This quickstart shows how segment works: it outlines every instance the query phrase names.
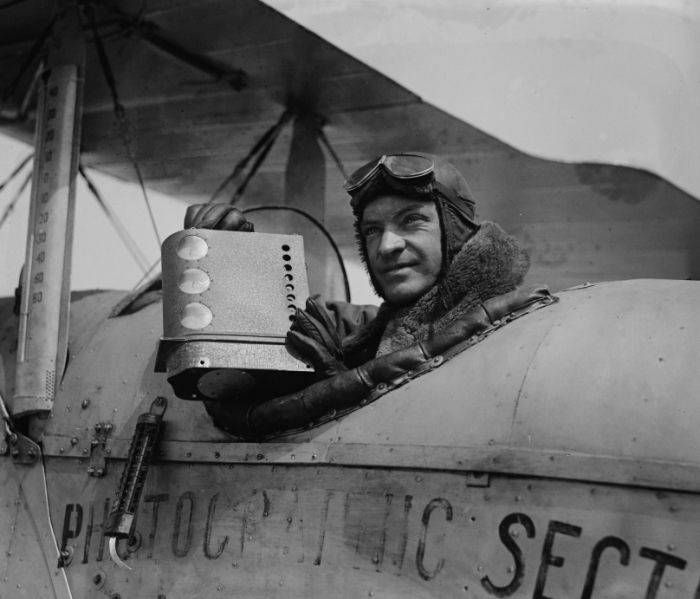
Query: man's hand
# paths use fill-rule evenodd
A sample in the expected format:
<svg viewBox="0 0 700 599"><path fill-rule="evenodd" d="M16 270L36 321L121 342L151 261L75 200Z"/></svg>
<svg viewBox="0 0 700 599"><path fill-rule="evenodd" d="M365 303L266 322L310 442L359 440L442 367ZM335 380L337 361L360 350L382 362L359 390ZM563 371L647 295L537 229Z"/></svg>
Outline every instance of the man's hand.
<svg viewBox="0 0 700 599"><path fill-rule="evenodd" d="M317 295L309 298L306 304L306 310L298 309L290 330L287 334L287 344L299 353L314 366L317 375L324 377L330 377L348 369L343 363L341 344L332 317L322 302L321 297Z"/></svg>
<svg viewBox="0 0 700 599"><path fill-rule="evenodd" d="M247 220L243 212L236 208L227 204L215 203L217 204L196 204L190 205L187 209L184 222L184 229L196 228L224 230L250 232L254 231L253 224Z"/></svg>

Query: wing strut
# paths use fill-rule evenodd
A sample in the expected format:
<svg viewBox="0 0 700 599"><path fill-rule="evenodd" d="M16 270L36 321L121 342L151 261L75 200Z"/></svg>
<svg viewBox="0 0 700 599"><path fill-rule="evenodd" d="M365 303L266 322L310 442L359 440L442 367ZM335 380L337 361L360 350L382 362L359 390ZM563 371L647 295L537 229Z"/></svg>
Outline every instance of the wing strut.
<svg viewBox="0 0 700 599"><path fill-rule="evenodd" d="M56 32L62 42L48 57L47 68L40 78L38 115L35 136L35 159L20 312L15 393L11 408L15 418L32 414L47 414L53 407L57 378L63 370L66 361L69 314L71 257L75 196L75 181L78 163L84 64L84 45L76 7L64 5L63 18L59 21Z"/></svg>

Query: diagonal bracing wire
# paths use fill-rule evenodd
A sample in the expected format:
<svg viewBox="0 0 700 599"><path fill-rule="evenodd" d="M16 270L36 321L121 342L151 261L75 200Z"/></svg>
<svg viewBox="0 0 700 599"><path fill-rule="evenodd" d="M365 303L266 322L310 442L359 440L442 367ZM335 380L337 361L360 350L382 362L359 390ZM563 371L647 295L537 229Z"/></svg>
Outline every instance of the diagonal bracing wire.
<svg viewBox="0 0 700 599"><path fill-rule="evenodd" d="M348 176L343 164L335 150L330 143L322 127L317 128L317 135L320 140L326 148L330 154L334 161L339 171L342 175L345 180L347 180Z"/></svg>
<svg viewBox="0 0 700 599"><path fill-rule="evenodd" d="M230 201L231 206L236 204L242 196L248 184L252 179L274 145L280 133L291 116L289 112L285 110L276 124L272 134L260 150L244 180L240 183Z"/></svg>
<svg viewBox="0 0 700 599"><path fill-rule="evenodd" d="M135 291L144 285L148 281L149 285L160 276L157 269L161 262L161 258L159 256L132 288L132 291Z"/></svg>
<svg viewBox="0 0 700 599"><path fill-rule="evenodd" d="M79 167L79 172L86 184L88 188L104 212L127 249L128 249L143 272L146 273L149 267L147 259L138 246L126 227L118 218L116 214L108 205L94 183L88 176L82 164Z"/></svg>
<svg viewBox="0 0 700 599"><path fill-rule="evenodd" d="M255 144L244 158L237 163L232 171L219 186L210 198L208 203L213 203L216 199L230 183L238 178L245 169L251 159L260 154L264 158L281 131L291 117L291 113L285 109L278 120L267 130ZM255 174L262 161L259 156L250 171ZM234 194L231 204L235 202L242 191L239 193L240 186ZM243 188L253 176L249 173L244 182Z"/></svg>
<svg viewBox="0 0 700 599"><path fill-rule="evenodd" d="M124 107L120 102L116 86L116 82L111 65L97 28L92 4L88 3L84 8L93 34L102 70L109 88L113 104L114 112L120 127L124 146L128 157L134 169L145 201L151 224L159 245L162 243L150 201L147 194L142 174L133 151L129 129L129 125Z"/></svg>
<svg viewBox="0 0 700 599"><path fill-rule="evenodd" d="M33 153L31 153L20 162L20 163L2 183L0 183L0 191L2 191L19 173L28 163L33 157Z"/></svg>
<svg viewBox="0 0 700 599"><path fill-rule="evenodd" d="M24 191L28 186L32 178L32 172L30 171L26 176L20 187L11 201L6 207L0 219L0 229L4 225L7 220L14 210L17 203L21 198ZM29 157L23 162L22 166L28 162ZM22 169L16 169L17 172Z"/></svg>

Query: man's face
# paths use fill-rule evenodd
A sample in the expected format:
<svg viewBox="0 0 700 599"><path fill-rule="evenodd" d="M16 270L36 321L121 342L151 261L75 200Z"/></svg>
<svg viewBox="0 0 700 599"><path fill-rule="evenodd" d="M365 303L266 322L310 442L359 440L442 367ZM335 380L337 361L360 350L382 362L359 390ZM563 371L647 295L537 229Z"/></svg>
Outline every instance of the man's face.
<svg viewBox="0 0 700 599"><path fill-rule="evenodd" d="M412 199L396 194L383 194L369 201L363 212L359 230L364 239L370 270L388 302L395 304L407 304L416 300L436 283L442 264L441 231L437 210L433 202Z"/></svg>

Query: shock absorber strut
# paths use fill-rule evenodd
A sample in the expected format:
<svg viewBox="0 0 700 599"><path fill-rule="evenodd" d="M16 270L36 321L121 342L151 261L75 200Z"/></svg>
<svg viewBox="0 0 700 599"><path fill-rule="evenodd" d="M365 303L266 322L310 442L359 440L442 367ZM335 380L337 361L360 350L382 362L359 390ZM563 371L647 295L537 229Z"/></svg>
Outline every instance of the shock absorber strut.
<svg viewBox="0 0 700 599"><path fill-rule="evenodd" d="M151 404L149 412L141 414L138 419L129 449L127 460L123 469L117 493L115 502L107 521L104 534L109 537L109 548L112 559L120 566L132 569L119 558L116 548L117 540L123 538L128 539L133 533L133 525L148 471L152 459L160 428L167 405L167 399L158 396Z"/></svg>

